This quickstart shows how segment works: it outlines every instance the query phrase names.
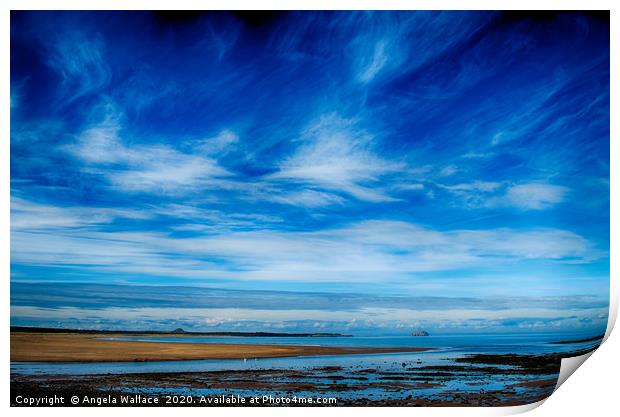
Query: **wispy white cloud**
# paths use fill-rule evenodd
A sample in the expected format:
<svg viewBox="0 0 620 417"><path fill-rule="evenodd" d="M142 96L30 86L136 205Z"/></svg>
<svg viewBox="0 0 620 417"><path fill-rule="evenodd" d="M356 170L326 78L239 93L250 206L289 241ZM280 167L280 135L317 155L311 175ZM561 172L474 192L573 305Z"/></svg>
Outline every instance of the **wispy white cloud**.
<svg viewBox="0 0 620 417"><path fill-rule="evenodd" d="M496 182L482 181L475 181L470 183L463 183L452 185L439 185L443 188L451 191L458 192L464 191L465 192L469 191L490 192L497 190L502 184Z"/></svg>
<svg viewBox="0 0 620 417"><path fill-rule="evenodd" d="M13 214L12 243L12 260L23 264L57 266L72 264L107 271L146 273L165 276L225 279L362 282L376 279L378 273L386 281L406 281L411 273L492 267L517 261L540 260L548 262L589 262L603 255L586 239L572 232L555 229L514 230L507 228L487 230L454 230L440 231L414 224L396 221L363 221L343 227L309 232L257 229L245 226L238 230L234 227L239 220L229 216L220 225L215 218L205 228L195 228L192 237L178 237L161 230L157 232L100 231L93 228L72 231L71 227L80 224L80 216L73 216L70 209L65 220L59 210L38 207L37 210L56 214L33 231L30 223L33 216L29 210L18 210ZM103 212L100 223L109 222L112 215L121 216L125 213ZM251 218L241 219L251 224ZM204 220L196 224L205 226ZM93 225L85 220L82 224Z"/></svg>
<svg viewBox="0 0 620 417"><path fill-rule="evenodd" d="M64 97L67 102L89 93L100 91L112 79L112 72L105 57L105 45L102 37L96 36L89 38L86 34L76 31L59 36L52 45L52 49L49 59L49 64L63 78L62 91L73 91L72 96Z"/></svg>
<svg viewBox="0 0 620 417"><path fill-rule="evenodd" d="M302 132L300 140L301 144L294 154L281 163L278 172L269 177L273 179L286 179L310 184L324 189L345 193L360 200L377 202L395 200L379 186L378 181L384 175L395 172L403 168L403 164L385 159L373 152L374 137L356 125L356 121L342 118L335 114L321 116Z"/></svg>
<svg viewBox="0 0 620 417"><path fill-rule="evenodd" d="M268 196L264 196L265 199L285 204L310 208L324 207L336 204L343 204L346 200L336 194L318 191L310 189L302 189L304 190L285 193L275 193Z"/></svg>
<svg viewBox="0 0 620 417"><path fill-rule="evenodd" d="M388 60L387 50L388 46L386 40L382 40L375 43L371 56L367 58L368 62L363 62L361 65L362 69L358 77L361 82L370 82L379 72L384 66Z"/></svg>
<svg viewBox="0 0 620 417"><path fill-rule="evenodd" d="M358 24L366 28L366 30L357 32L350 45L350 49L354 52L354 62L357 80L362 83L369 83L377 77L393 75L398 71L405 73L416 70L430 63L445 50L451 48L486 24L485 19L471 20L466 13L451 16L457 23L445 25L448 15L444 12L423 12L406 16L398 16L394 14L360 14L350 19L356 19ZM482 70L479 66L468 63L463 63L463 72L469 75ZM460 77L456 77L455 84L461 81ZM432 76L428 81L437 82ZM402 25L403 19L408 22Z"/></svg>
<svg viewBox="0 0 620 417"><path fill-rule="evenodd" d="M455 205L464 205L469 208L510 208L522 210L544 210L563 202L570 191L567 187L540 182L517 184L511 184L489 181L474 181L472 182L449 185L437 184L437 186L449 192L458 199Z"/></svg>
<svg viewBox="0 0 620 417"><path fill-rule="evenodd" d="M420 191L425 189L425 185L421 183L402 183L394 185L394 188L399 190L408 191Z"/></svg>
<svg viewBox="0 0 620 417"><path fill-rule="evenodd" d="M489 199L494 197L496 191L502 187L501 183L489 181L480 181L471 181L473 182L453 184L451 185L435 184L440 188L449 192L451 196L456 197L456 202L452 202L456 206L462 206L468 208L476 208L487 207Z"/></svg>
<svg viewBox="0 0 620 417"><path fill-rule="evenodd" d="M196 146L196 150L210 156L214 156L227 153L234 149L235 145L239 142L239 136L234 132L230 130L223 130L216 136L201 140Z"/></svg>
<svg viewBox="0 0 620 417"><path fill-rule="evenodd" d="M145 211L153 215L161 216L175 219L182 223L171 227L173 230L182 231L205 232L221 232L228 228L256 229L269 227L269 225L279 224L283 222L282 218L276 215L256 213L241 213L203 208L194 205L171 203L172 204L155 205L148 207Z"/></svg>
<svg viewBox="0 0 620 417"><path fill-rule="evenodd" d="M120 138L121 126L118 115L107 115L104 121L82 132L74 144L67 146L68 151L101 174L113 185L127 191L136 191L176 193L193 189L199 186L209 188L210 182L216 178L227 177L232 174L219 165L216 159L205 155L183 153L167 145L159 144L127 144ZM224 132L206 144L212 154L237 140L231 132Z"/></svg>
<svg viewBox="0 0 620 417"><path fill-rule="evenodd" d="M70 207L60 207L43 204L39 204L19 197L11 196L11 226L12 230L26 231L35 231L40 230L49 231L94 226L110 223L119 218L132 219L145 219L151 216L144 211L121 208Z"/></svg>
<svg viewBox="0 0 620 417"><path fill-rule="evenodd" d="M477 159L488 158L493 156L493 153L489 152L478 152L470 151L462 155L462 158L469 159Z"/></svg>
<svg viewBox="0 0 620 417"><path fill-rule="evenodd" d="M488 204L491 206L510 206L525 210L541 210L549 208L564 201L569 191L567 187L544 183L527 183L514 185L508 188L503 196L489 200Z"/></svg>
<svg viewBox="0 0 620 417"><path fill-rule="evenodd" d="M458 171L458 167L454 164L450 164L445 166L437 173L441 177L448 177L453 175Z"/></svg>

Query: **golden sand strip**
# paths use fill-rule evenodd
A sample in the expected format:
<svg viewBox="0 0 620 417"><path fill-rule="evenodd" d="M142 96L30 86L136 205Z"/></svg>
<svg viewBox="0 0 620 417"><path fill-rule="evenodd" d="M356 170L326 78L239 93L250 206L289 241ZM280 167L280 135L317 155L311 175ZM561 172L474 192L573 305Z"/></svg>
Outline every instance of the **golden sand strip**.
<svg viewBox="0 0 620 417"><path fill-rule="evenodd" d="M230 359L333 355L404 352L416 352L429 350L425 348L362 348L259 344L194 343L145 342L141 341L103 340L116 335L79 334L73 333L15 333L11 332L11 361L20 362L101 362L164 361L210 359ZM125 334L118 337L128 337Z"/></svg>

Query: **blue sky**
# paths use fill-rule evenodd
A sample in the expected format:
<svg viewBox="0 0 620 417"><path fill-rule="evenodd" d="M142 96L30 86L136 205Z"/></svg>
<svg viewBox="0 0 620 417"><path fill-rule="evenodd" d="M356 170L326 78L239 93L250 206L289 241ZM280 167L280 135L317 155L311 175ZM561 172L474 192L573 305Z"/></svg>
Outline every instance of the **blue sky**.
<svg viewBox="0 0 620 417"><path fill-rule="evenodd" d="M11 17L11 265L12 323L73 327L166 328L180 324L191 329L246 330L259 328L393 333L419 326L442 331L601 330L606 323L609 288L609 24L607 15L570 13L422 12L179 13L117 12L12 12Z"/></svg>

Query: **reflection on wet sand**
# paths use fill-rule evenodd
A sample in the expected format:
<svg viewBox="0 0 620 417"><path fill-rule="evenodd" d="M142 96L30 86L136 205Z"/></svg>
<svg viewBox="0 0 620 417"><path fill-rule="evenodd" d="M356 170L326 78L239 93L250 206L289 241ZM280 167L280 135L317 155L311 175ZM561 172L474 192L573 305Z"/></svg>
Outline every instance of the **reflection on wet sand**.
<svg viewBox="0 0 620 417"><path fill-rule="evenodd" d="M396 355L392 362L385 364L378 369L359 366L329 366L290 370L280 369L257 369L225 371L171 373L150 373L87 375L12 375L12 397L21 392L67 395L118 396L129 393L138 393L148 396L162 396L169 394L200 396L238 395L244 397L268 395L277 396L309 396L336 397L338 405L482 406L504 406L526 404L542 400L551 394L555 386L561 358L559 354L535 355L479 355L463 355L442 365L426 365L420 361L398 361Z"/></svg>

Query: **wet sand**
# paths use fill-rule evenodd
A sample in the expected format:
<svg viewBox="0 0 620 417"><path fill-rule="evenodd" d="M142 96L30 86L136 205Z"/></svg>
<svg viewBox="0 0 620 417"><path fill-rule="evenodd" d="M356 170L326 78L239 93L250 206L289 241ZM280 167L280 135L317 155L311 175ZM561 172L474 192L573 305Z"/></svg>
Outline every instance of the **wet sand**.
<svg viewBox="0 0 620 417"><path fill-rule="evenodd" d="M373 368L365 364L341 366L308 367L296 369L256 369L211 371L73 375L51 374L11 374L11 406L23 406L23 398L63 398L65 403L53 405L71 405L67 400L73 396L113 401L101 405L116 406L121 405L122 400L134 396L161 400L156 404L127 404L132 405L165 406L228 406L242 404L212 403L198 403L203 398L216 398L220 396L240 396L249 400L254 396L295 397L333 397L337 402L328 404L315 403L311 406L511 406L534 403L547 397L554 391L562 358L586 353L596 348L592 347L578 351L532 355L520 354L468 354L429 365L416 359L402 360L397 356ZM12 361L14 347L28 345L31 350L39 349L50 356L49 346L59 349L73 343L72 352L88 346L122 346L124 354L135 344L142 349L152 349L160 344L163 350L184 344L152 342L115 342L109 345L91 335L59 335L57 340L49 334L39 335L31 338L12 337ZM227 358L237 357L238 349L247 349L255 354L260 346L264 354L291 356L298 352L305 354L335 354L368 353L378 349L319 348L311 346L278 346L268 345L186 344L196 349L224 350ZM195 402L165 403L168 396L186 397ZM247 404L244 405L277 406L271 403ZM274 348L286 349L286 352L273 352ZM158 351L159 355L170 354L166 351ZM305 405L292 403L285 406ZM186 352L190 348L180 348Z"/></svg>
<svg viewBox="0 0 620 417"><path fill-rule="evenodd" d="M93 334L61 333L17 333L11 332L11 361L16 362L118 362L196 360L211 359L243 359L306 356L408 352L417 352L429 350L428 348L358 348L291 345L256 344L200 343L178 343L107 340L101 338L116 337L112 334L101 335ZM127 333L117 337L128 337Z"/></svg>
<svg viewBox="0 0 620 417"><path fill-rule="evenodd" d="M448 364L444 366L418 366L412 361L390 370L353 367L330 366L291 370L277 369L236 370L199 372L80 375L11 375L11 387L12 405L21 405L15 400L19 395L41 397L57 396L67 398L73 396L99 398L116 398L119 402L123 396L136 395L161 399L157 405L173 405L215 406L219 404L202 404L198 402L201 395L215 396L252 395L334 397L338 401L327 406L506 406L527 404L542 400L552 393L556 383L560 364L557 356L483 355L462 358L461 364ZM166 395L193 396L193 403L165 404ZM500 383L493 389L482 389L490 380ZM467 382L460 390L454 387L454 381ZM268 406L277 404L261 403L255 405ZM103 405L121 405L117 402ZM320 407L327 404L312 404Z"/></svg>

